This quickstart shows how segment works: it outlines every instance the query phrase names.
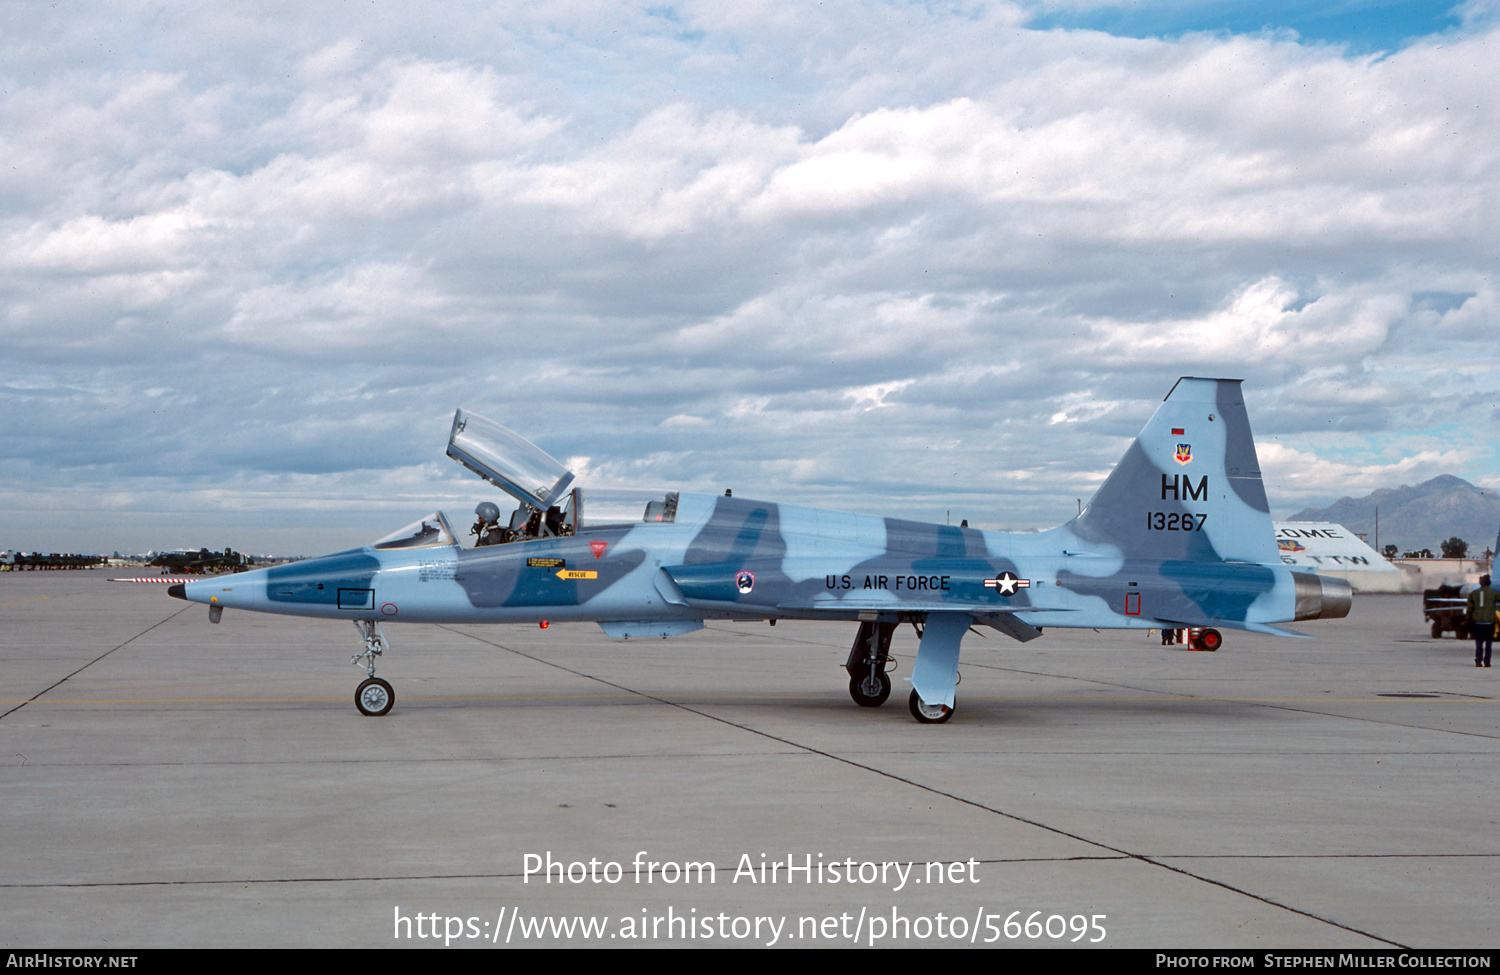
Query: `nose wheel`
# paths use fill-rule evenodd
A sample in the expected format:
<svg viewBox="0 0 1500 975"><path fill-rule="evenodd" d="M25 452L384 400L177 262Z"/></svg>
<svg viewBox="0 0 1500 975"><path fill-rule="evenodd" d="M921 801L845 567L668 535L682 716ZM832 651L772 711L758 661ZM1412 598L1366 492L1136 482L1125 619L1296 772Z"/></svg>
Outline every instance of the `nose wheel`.
<svg viewBox="0 0 1500 975"><path fill-rule="evenodd" d="M356 708L365 716L381 716L389 712L394 703L395 697L392 687L387 681L375 677L375 661L389 646L379 622L358 620L353 621L360 635L364 650L351 658L351 663L365 670L367 678L358 685L355 696Z"/></svg>
<svg viewBox="0 0 1500 975"><path fill-rule="evenodd" d="M355 697L356 707L364 716L380 716L389 712L394 703L395 696L390 684L383 679L371 677L362 682L357 689Z"/></svg>

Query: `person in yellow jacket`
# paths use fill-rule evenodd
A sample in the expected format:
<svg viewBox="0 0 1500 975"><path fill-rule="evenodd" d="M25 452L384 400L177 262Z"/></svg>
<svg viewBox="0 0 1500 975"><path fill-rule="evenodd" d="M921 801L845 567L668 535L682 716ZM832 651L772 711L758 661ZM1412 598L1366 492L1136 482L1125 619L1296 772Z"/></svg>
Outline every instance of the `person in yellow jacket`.
<svg viewBox="0 0 1500 975"><path fill-rule="evenodd" d="M1475 667L1489 667L1497 617L1497 592L1490 587L1491 577L1485 574L1479 581L1479 587L1469 594L1466 612L1466 619L1476 644Z"/></svg>

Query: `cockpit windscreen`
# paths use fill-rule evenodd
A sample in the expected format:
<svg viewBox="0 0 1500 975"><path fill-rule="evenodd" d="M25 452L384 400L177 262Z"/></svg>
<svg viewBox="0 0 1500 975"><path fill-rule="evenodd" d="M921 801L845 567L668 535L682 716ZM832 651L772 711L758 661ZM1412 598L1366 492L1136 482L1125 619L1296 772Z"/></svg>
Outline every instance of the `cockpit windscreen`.
<svg viewBox="0 0 1500 975"><path fill-rule="evenodd" d="M374 542L371 547L378 550L418 548L440 546L451 546L457 544L445 517L441 512L435 512Z"/></svg>

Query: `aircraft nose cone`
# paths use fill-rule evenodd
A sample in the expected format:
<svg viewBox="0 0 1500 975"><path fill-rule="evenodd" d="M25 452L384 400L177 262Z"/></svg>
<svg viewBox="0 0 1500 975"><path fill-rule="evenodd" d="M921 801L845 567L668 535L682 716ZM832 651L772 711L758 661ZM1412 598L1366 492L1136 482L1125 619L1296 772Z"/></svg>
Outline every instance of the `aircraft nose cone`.
<svg viewBox="0 0 1500 975"><path fill-rule="evenodd" d="M185 588L185 584L179 583L169 586L167 591L168 595L175 598L186 600Z"/></svg>

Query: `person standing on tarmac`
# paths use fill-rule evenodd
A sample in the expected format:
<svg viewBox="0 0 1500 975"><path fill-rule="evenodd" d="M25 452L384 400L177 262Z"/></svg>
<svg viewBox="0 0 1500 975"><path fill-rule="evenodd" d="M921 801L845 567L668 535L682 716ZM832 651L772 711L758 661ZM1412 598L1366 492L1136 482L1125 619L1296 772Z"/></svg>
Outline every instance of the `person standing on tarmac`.
<svg viewBox="0 0 1500 975"><path fill-rule="evenodd" d="M1479 579L1479 587L1469 594L1466 616L1470 631L1475 640L1476 650L1475 667L1490 667L1493 641L1495 634L1497 615L1497 592L1490 587L1492 577L1485 575Z"/></svg>

